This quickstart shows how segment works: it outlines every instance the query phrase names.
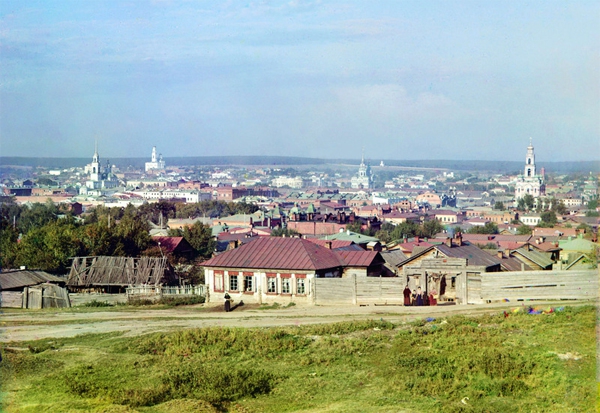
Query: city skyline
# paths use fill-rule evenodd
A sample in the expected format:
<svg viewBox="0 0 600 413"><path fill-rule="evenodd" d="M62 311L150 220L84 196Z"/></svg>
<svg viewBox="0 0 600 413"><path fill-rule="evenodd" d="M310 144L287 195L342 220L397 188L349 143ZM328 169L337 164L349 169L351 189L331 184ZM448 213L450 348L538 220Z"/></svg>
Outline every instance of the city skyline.
<svg viewBox="0 0 600 413"><path fill-rule="evenodd" d="M97 137L103 159L127 156L148 157L152 146L158 146L165 157L200 156L294 156L330 159L358 158L363 145L367 159L427 159L520 161L531 136L540 161L596 161L600 148L600 53L599 4L595 2L558 3L398 2L357 3L306 1L248 3L243 6L213 2L82 2L5 1L0 4L0 65L3 74L0 86L0 156L90 157Z"/></svg>

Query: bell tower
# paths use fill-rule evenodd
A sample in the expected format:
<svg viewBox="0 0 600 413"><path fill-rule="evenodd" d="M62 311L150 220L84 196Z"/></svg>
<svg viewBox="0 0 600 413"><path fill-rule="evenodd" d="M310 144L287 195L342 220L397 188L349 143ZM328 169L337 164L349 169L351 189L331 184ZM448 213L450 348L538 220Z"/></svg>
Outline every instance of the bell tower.
<svg viewBox="0 0 600 413"><path fill-rule="evenodd" d="M526 177L534 177L536 174L535 159L534 148L532 145L531 137L530 139L530 143L528 147L527 146L527 151L525 164L524 175Z"/></svg>

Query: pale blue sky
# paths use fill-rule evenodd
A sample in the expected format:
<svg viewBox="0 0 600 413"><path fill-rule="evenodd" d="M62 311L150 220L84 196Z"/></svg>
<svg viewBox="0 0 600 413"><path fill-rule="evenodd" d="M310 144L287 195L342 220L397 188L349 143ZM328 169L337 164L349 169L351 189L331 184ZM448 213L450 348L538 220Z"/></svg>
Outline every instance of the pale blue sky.
<svg viewBox="0 0 600 413"><path fill-rule="evenodd" d="M102 157L149 156L153 144L166 156L239 155L267 155L359 158L363 146L369 159L441 159L522 160L531 136L539 161L596 160L600 153L600 1L381 1L347 2L325 1L54 1L0 0L0 156L91 156L96 136Z"/></svg>

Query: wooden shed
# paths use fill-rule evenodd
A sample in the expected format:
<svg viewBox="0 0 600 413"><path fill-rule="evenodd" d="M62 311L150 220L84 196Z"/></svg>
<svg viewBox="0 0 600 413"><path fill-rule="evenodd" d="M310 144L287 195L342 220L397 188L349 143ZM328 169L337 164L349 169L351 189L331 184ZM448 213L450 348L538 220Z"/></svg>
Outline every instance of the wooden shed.
<svg viewBox="0 0 600 413"><path fill-rule="evenodd" d="M62 308L71 306L67 289L64 287L66 279L49 274L43 271L29 270L14 270L0 273L0 307L9 308L25 308L36 309L56 307Z"/></svg>
<svg viewBox="0 0 600 413"><path fill-rule="evenodd" d="M91 256L93 257L74 257L67 281L67 286L71 291L86 292L125 293L127 287L146 285L152 286L171 285L178 285L178 280L172 268L165 257L142 257L138 258L128 257Z"/></svg>

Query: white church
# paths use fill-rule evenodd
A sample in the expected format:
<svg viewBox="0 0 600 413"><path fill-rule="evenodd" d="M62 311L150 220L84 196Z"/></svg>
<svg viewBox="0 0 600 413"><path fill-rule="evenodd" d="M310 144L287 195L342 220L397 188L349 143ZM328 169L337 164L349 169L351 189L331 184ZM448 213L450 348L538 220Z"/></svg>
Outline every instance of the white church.
<svg viewBox="0 0 600 413"><path fill-rule="evenodd" d="M117 178L112 172L112 168L108 160L105 165L101 165L97 147L97 143L96 143L94 152L92 162L86 166L84 170L86 174L89 174L88 180L86 181L85 186L82 186L79 191L81 195L102 195L103 190L115 188L120 184Z"/></svg>
<svg viewBox="0 0 600 413"><path fill-rule="evenodd" d="M351 187L357 189L371 189L373 186L373 179L370 166L367 164L365 164L364 157L364 153L363 153L360 166L359 164L358 174L351 178Z"/></svg>
<svg viewBox="0 0 600 413"><path fill-rule="evenodd" d="M544 173L537 175L536 169L534 149L530 138L530 143L527 149L525 162L524 173L518 176L515 185L515 206L519 200L528 194L530 195L535 199L545 195Z"/></svg>
<svg viewBox="0 0 600 413"><path fill-rule="evenodd" d="M165 163L162 157L162 153L157 156L156 147L157 146L153 146L151 158L151 161L145 163L145 170L146 172L153 171L160 171L165 170Z"/></svg>

